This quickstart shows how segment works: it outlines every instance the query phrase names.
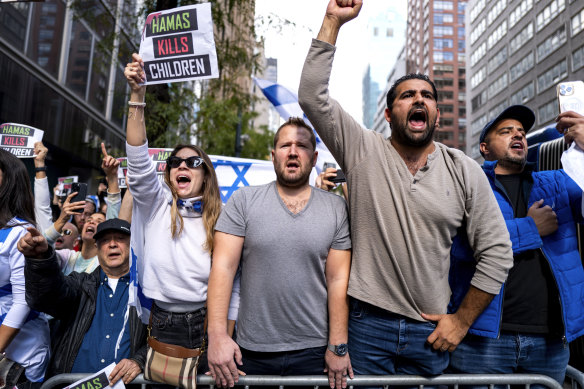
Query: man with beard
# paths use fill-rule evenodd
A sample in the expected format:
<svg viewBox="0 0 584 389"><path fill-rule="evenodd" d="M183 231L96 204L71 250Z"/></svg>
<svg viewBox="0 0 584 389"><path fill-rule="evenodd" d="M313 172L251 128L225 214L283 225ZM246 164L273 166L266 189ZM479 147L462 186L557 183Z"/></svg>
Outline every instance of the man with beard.
<svg viewBox="0 0 584 389"><path fill-rule="evenodd" d="M568 343L584 334L584 271L578 250L576 221L582 223L582 190L563 170L534 172L534 164L527 163L527 145L526 134L535 122L535 115L528 107L516 105L507 108L483 128L480 138L480 150L486 161L483 167L502 212L513 243L514 265L504 286L504 293L500 293L473 324L468 335L451 356L451 366L457 373L518 373L545 374L563 384L569 353ZM456 307L465 291L474 270L473 255L465 241L461 239L452 249L452 281L452 307ZM584 146L584 117L573 112L566 112L559 116L557 128L564 133L567 142L576 141L580 147Z"/></svg>
<svg viewBox="0 0 584 389"><path fill-rule="evenodd" d="M352 373L347 347L347 327L348 303L346 294L350 267L350 239L346 203L341 197L310 186L308 180L317 159L315 135L301 118L291 118L275 133L272 157L277 180L267 185L241 188L231 196L216 225L215 242L208 292L209 345L208 358L210 370L218 386L233 386L238 378L237 361L246 374L291 375L316 375L328 371L330 381L339 387L346 384L346 375ZM239 265L241 269L240 305L237 329L237 344L227 335L227 316L232 284Z"/></svg>
<svg viewBox="0 0 584 389"><path fill-rule="evenodd" d="M345 173L348 185L353 255L348 294L351 298L348 345L355 374L439 374L448 366L449 352L455 349L476 317L499 291L512 264L511 243L495 199L479 166L461 152L431 140L439 119L435 85L424 75L412 74L399 78L388 92L385 116L392 129L391 137L385 140L381 134L363 129L336 101L329 97L328 87L337 36L341 25L357 16L362 5L360 0L330 0L318 38L313 41L304 66L299 88L299 102L312 124ZM476 253L477 269L467 294L459 309L451 315L446 313L450 292L448 281L450 247L459 230L466 231Z"/></svg>

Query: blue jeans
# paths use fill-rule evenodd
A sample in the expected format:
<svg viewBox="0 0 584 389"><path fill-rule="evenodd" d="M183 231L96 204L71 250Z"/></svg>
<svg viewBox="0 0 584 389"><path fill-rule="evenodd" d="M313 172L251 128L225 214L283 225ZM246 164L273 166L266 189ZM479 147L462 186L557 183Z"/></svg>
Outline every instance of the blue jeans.
<svg viewBox="0 0 584 389"><path fill-rule="evenodd" d="M498 339L489 338L472 335L467 335L451 356L451 362L449 370L454 373L494 374L507 373L544 374L563 384L567 365L569 360L569 345L558 338L550 338L543 335L509 333L511 332L502 332ZM542 387L533 384L531 388Z"/></svg>
<svg viewBox="0 0 584 389"><path fill-rule="evenodd" d="M152 306L152 326L151 335L160 341L166 343L193 349L201 347L205 336L204 330L204 323L206 312L206 306L200 309L192 312L179 313L167 311L159 307L154 303ZM202 374L208 371L206 351L199 357L198 374Z"/></svg>
<svg viewBox="0 0 584 389"><path fill-rule="evenodd" d="M427 337L434 331L435 327L433 323L416 321L381 309L361 301L352 298L349 319L349 350L353 370L356 375L387 375L402 374L431 376L441 374L449 364L449 353L434 350L426 341Z"/></svg>

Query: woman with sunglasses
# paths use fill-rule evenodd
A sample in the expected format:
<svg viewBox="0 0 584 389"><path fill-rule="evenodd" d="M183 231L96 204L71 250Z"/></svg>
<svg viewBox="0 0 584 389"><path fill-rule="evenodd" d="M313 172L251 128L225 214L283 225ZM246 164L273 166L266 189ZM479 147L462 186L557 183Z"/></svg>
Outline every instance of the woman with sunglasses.
<svg viewBox="0 0 584 389"><path fill-rule="evenodd" d="M128 179L134 200L132 219L132 232L133 250L137 255L138 278L145 296L153 300L152 315L152 336L160 341L192 349L203 345L208 277L210 272L214 227L222 206L217 179L211 160L203 150L193 145L180 145L175 147L168 158L164 175L164 184L158 179L154 166L149 156L144 117L144 102L146 87L138 84L144 81L143 62L137 54L133 54L133 62L126 66L125 75L131 90L127 128ZM230 320L237 317L238 291L236 286L231 301ZM200 368L206 369L206 357L204 354L199 363Z"/></svg>
<svg viewBox="0 0 584 389"><path fill-rule="evenodd" d="M32 227L36 225L34 210L34 203L30 181L25 165L17 158L10 153L0 149L0 319L0 381L4 382L9 377L6 387L32 388L41 386L49 356L49 328L44 315L30 309L25 300L24 256L17 250L17 241L27 233L27 227ZM10 366L9 360L16 362L10 369L10 375L5 369ZM18 371L19 364L24 367L24 375ZM18 373L15 378L13 373Z"/></svg>

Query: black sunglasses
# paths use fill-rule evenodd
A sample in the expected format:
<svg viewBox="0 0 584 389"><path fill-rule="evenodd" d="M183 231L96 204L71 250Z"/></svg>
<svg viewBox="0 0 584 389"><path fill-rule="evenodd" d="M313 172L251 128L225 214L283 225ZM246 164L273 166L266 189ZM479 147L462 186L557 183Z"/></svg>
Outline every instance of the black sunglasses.
<svg viewBox="0 0 584 389"><path fill-rule="evenodd" d="M62 229L61 235L67 235L67 236L72 234L72 230L68 229L64 229L63 231Z"/></svg>
<svg viewBox="0 0 584 389"><path fill-rule="evenodd" d="M203 158L202 158L198 156L192 156L185 159L176 156L172 156L167 159L167 163L170 168L177 168L183 163L181 162L185 162L187 167L190 168L195 168L199 166L204 162Z"/></svg>

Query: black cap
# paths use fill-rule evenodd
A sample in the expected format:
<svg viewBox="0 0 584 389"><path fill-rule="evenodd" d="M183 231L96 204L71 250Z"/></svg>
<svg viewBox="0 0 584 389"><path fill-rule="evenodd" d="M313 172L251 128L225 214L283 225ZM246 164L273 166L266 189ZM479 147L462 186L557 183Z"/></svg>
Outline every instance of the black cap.
<svg viewBox="0 0 584 389"><path fill-rule="evenodd" d="M97 230L93 237L93 239L97 241L100 238L107 232L111 231L120 232L125 234L130 235L130 223L121 219L115 218L104 221L97 226Z"/></svg>
<svg viewBox="0 0 584 389"><path fill-rule="evenodd" d="M509 107L504 110L496 117L488 123L486 125L483 129L480 135L480 143L484 142L486 136L491 129L500 121L506 119L515 119L521 123L526 133L529 131L535 122L535 115L533 111L529 108L523 105L514 105Z"/></svg>

